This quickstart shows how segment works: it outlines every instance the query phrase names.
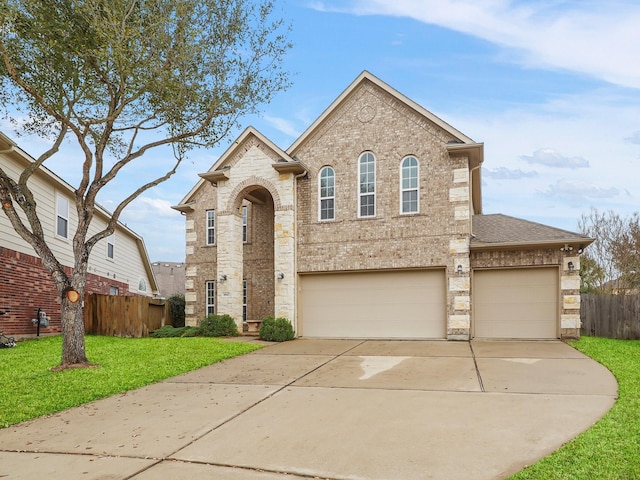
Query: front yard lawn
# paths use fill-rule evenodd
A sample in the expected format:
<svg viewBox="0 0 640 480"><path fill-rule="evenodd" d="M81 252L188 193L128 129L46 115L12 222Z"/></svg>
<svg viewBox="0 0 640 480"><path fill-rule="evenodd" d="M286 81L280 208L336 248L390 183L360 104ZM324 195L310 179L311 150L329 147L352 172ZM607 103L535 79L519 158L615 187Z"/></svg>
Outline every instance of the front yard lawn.
<svg viewBox="0 0 640 480"><path fill-rule="evenodd" d="M55 372L49 370L60 363L61 349L61 337L51 337L21 342L16 347L0 350L0 428L146 385L226 359L261 348L254 344L229 342L211 338L169 338L159 339L147 338L131 339L97 336L86 336L86 350L90 361L97 364L99 368L73 369Z"/></svg>
<svg viewBox="0 0 640 480"><path fill-rule="evenodd" d="M632 340L619 340L589 337L583 337L578 341L571 343L574 347L607 367L615 376L619 385L619 398L610 411L590 429L566 444L554 453L511 477L512 480L537 479L640 479L640 341Z"/></svg>

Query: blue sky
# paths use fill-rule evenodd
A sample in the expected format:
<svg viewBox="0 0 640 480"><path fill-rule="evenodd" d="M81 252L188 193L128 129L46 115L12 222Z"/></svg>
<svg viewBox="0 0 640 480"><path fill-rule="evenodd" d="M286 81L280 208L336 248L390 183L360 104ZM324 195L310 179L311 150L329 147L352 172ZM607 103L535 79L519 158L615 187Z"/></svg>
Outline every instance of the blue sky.
<svg viewBox="0 0 640 480"><path fill-rule="evenodd" d="M482 172L484 213L503 213L575 231L580 215L593 207L627 215L640 209L640 3L636 1L547 0L541 1L507 0L286 0L281 7L284 17L291 23L293 48L286 58L285 68L292 73L293 86L262 109L262 114L241 119L241 129L215 149L195 152L172 179L150 191L126 209L121 220L144 238L152 261L184 261L184 217L169 207L178 203L198 180L197 173L206 172L241 131L251 124L285 150L363 70L367 70L470 137L485 144L485 158ZM99 199L107 209L138 184L134 171L122 178ZM18 138L6 122L0 129L15 139L24 150L35 156L45 148L41 140L29 137ZM63 158L47 162L47 166L73 184L76 174Z"/></svg>

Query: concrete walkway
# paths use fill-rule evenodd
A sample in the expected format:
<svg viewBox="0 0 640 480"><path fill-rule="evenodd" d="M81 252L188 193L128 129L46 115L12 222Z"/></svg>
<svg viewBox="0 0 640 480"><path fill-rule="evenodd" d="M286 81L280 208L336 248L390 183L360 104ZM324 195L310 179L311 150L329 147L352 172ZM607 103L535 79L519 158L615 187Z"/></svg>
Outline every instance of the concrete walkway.
<svg viewBox="0 0 640 480"><path fill-rule="evenodd" d="M614 404L618 387L610 371L561 342L493 342L298 340L276 345L149 386L40 419L0 430L0 479L167 479L292 480L304 478L350 479L502 479L545 456L592 425Z"/></svg>

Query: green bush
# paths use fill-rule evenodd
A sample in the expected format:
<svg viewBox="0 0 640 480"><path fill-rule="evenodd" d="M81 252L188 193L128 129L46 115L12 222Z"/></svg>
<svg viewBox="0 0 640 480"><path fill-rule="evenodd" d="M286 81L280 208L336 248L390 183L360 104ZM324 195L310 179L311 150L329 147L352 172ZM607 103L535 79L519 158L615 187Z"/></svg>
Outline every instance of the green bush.
<svg viewBox="0 0 640 480"><path fill-rule="evenodd" d="M181 336L182 337L193 337L202 336L201 332L199 327L195 327L187 326L188 327L183 327L183 332Z"/></svg>
<svg viewBox="0 0 640 480"><path fill-rule="evenodd" d="M169 309L172 320L172 325L177 328L185 326L185 296L182 294L174 294L167 298L167 300L169 303Z"/></svg>
<svg viewBox="0 0 640 480"><path fill-rule="evenodd" d="M234 336L238 336L239 334L237 326L235 322L231 316L227 314L219 315L210 314L200 322L200 335L207 337Z"/></svg>
<svg viewBox="0 0 640 480"><path fill-rule="evenodd" d="M151 333L150 336L154 338L163 338L178 337L182 336L186 327L176 328L170 325L166 325Z"/></svg>
<svg viewBox="0 0 640 480"><path fill-rule="evenodd" d="M275 318L272 316L267 316L262 320L259 332L260 338L267 341L281 342L291 340L296 337L295 336L292 324L285 318L281 317Z"/></svg>

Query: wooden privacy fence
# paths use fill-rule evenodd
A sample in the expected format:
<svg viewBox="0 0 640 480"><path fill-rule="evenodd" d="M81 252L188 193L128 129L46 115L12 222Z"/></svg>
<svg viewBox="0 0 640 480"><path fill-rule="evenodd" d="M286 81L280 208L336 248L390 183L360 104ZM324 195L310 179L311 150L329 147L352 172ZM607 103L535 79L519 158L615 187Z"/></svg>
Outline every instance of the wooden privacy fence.
<svg viewBox="0 0 640 480"><path fill-rule="evenodd" d="M171 323L171 317L169 308L170 302L165 300L139 296L115 296L91 294L86 294L84 300L84 317L85 333L92 334L123 337L143 337L148 336L149 332Z"/></svg>
<svg viewBox="0 0 640 480"><path fill-rule="evenodd" d="M640 295L587 294L581 294L580 314L582 323L581 335L623 339L640 339Z"/></svg>

